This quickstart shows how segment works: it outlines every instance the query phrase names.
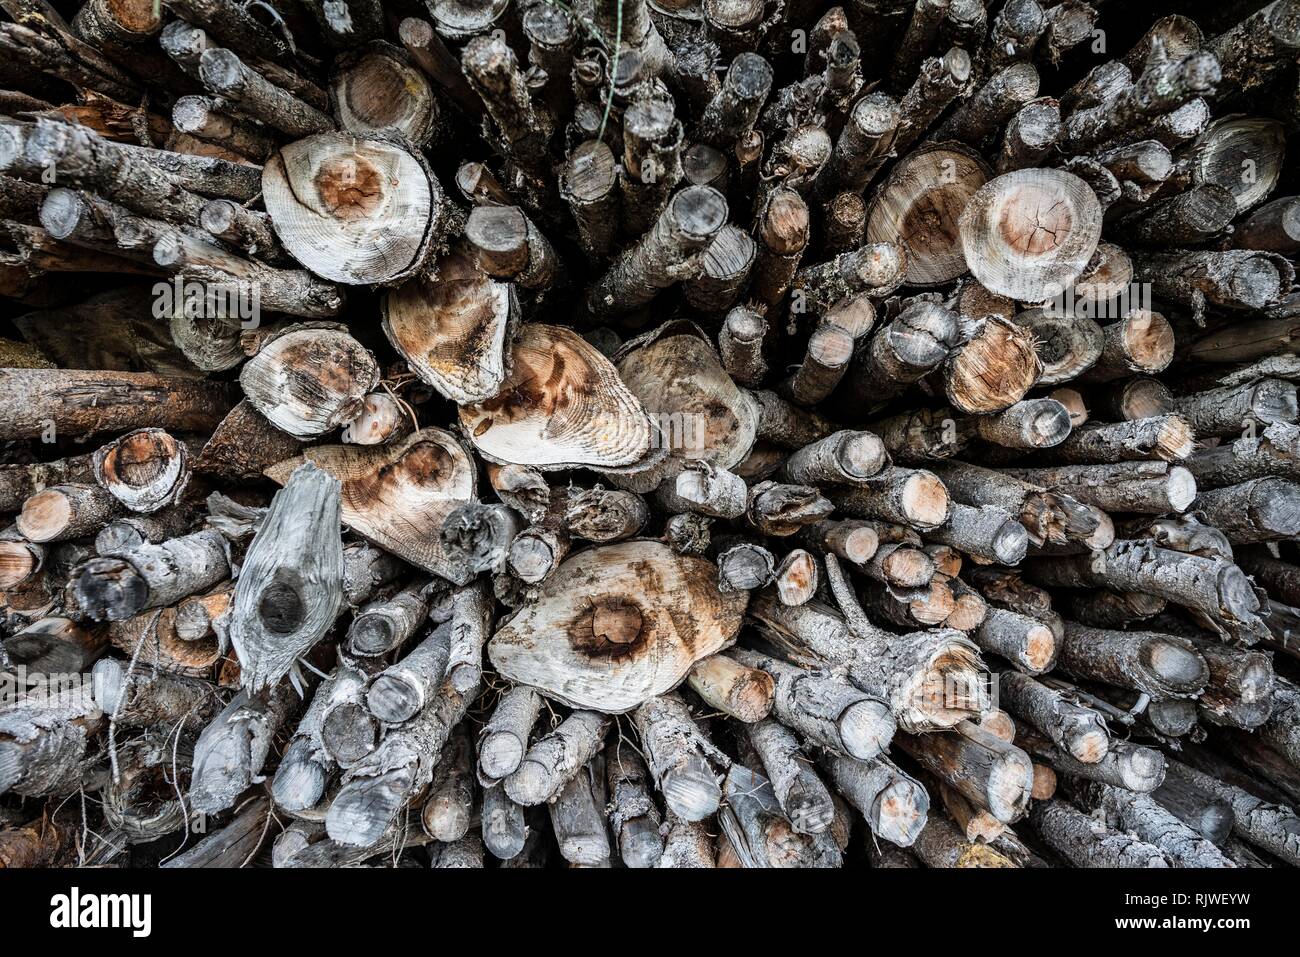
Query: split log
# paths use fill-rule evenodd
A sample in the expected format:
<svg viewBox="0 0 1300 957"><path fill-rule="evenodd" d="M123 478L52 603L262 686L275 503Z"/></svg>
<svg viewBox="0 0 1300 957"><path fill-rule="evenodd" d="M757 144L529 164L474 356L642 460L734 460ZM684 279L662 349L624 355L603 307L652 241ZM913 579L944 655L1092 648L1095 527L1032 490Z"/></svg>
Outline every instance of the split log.
<svg viewBox="0 0 1300 957"><path fill-rule="evenodd" d="M275 498L244 560L231 609L230 640L241 662L240 684L251 693L274 685L287 674L298 675L297 659L318 642L332 625L341 605L343 548L340 536L340 483L331 475L309 463L299 466Z"/></svg>

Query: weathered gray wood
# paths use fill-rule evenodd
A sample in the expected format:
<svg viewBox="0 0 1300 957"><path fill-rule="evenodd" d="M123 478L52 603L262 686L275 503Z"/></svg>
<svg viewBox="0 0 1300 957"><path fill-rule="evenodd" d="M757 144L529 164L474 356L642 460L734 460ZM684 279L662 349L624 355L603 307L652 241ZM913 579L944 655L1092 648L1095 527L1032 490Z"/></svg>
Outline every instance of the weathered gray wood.
<svg viewBox="0 0 1300 957"><path fill-rule="evenodd" d="M761 760L778 802L797 834L820 834L830 827L835 812L829 791L810 767L808 758L801 752L798 738L782 724L771 719L765 719L747 728L749 741Z"/></svg>
<svg viewBox="0 0 1300 957"><path fill-rule="evenodd" d="M929 797L924 787L882 755L865 762L845 756L827 755L826 762L830 777L847 800L864 815L872 833L883 840L902 847L911 846L925 825L930 807Z"/></svg>
<svg viewBox="0 0 1300 957"><path fill-rule="evenodd" d="M244 690L235 695L221 712L203 730L195 746L189 804L194 810L205 813L216 813L233 807L242 794L262 777L263 766L271 750L274 738L284 724L299 696L288 683L281 683L273 688L254 693Z"/></svg>
<svg viewBox="0 0 1300 957"><path fill-rule="evenodd" d="M610 803L610 823L623 863L630 868L659 867L665 853L665 842L661 832L661 816L652 795L648 769L638 753L620 740L611 740L607 746L604 757Z"/></svg>
<svg viewBox="0 0 1300 957"><path fill-rule="evenodd" d="M815 834L802 834L792 832L770 783L762 776L741 765L732 765L725 779L727 802L720 814L723 831L743 867L838 867L841 860L840 852L829 832L825 831Z"/></svg>
<svg viewBox="0 0 1300 957"><path fill-rule="evenodd" d="M885 703L867 695L832 675L805 670L772 657L745 649L734 649L726 655L749 667L759 669L772 676L775 682L774 714L783 723L815 743L862 760L869 760L884 752L893 736L894 720Z"/></svg>
<svg viewBox="0 0 1300 957"><path fill-rule="evenodd" d="M1028 808L1032 784L1032 764L1026 752L965 721L952 730L932 735L900 734L896 739L902 750L977 806L989 811L1000 823L1011 823L1023 816Z"/></svg>
<svg viewBox="0 0 1300 957"><path fill-rule="evenodd" d="M490 783L499 781L517 770L527 750L531 730L542 710L542 698L528 686L518 685L506 692L498 701L495 709L483 729L478 746L478 766L480 779L485 787Z"/></svg>
<svg viewBox="0 0 1300 957"><path fill-rule="evenodd" d="M568 781L577 775L603 744L609 721L608 716L591 711L575 711L548 734L540 738L529 748L516 769L505 777L504 788L511 799L524 806L531 806L548 802L557 796Z"/></svg>
<svg viewBox="0 0 1300 957"><path fill-rule="evenodd" d="M474 751L470 732L463 722L453 731L443 749L421 812L421 820L424 830L435 840L447 843L459 842L470 830L475 793L473 770Z"/></svg>
<svg viewBox="0 0 1300 957"><path fill-rule="evenodd" d="M1218 780L1210 775L1180 762L1170 760L1168 773L1170 778L1202 793L1227 801L1235 815L1234 830L1242 839L1292 864L1300 863L1300 820L1291 808L1268 803L1238 787Z"/></svg>
<svg viewBox="0 0 1300 957"><path fill-rule="evenodd" d="M716 811L722 799L722 788L714 765L725 766L729 763L693 720L684 702L673 692L650 699L633 716L649 768L668 806L677 815L688 821L701 821Z"/></svg>
<svg viewBox="0 0 1300 957"><path fill-rule="evenodd" d="M440 755L452 731L477 695L477 687L466 694L461 693L444 681L436 694L414 718L399 727L391 729L373 752L347 770L340 790L326 814L326 830L332 840L354 847L372 847L380 841L410 801L424 789L431 780Z"/></svg>
<svg viewBox="0 0 1300 957"><path fill-rule="evenodd" d="M1074 865L1080 867L1132 867L1163 868L1169 866L1168 860L1158 847L1124 833L1106 828L1098 830L1093 819L1060 800L1050 800L1036 805L1032 810L1031 817L1034 828L1045 842Z"/></svg>
<svg viewBox="0 0 1300 957"><path fill-rule="evenodd" d="M343 549L340 533L341 512L339 480L308 462L298 467L283 490L277 492L266 516L247 553L237 584L231 613L230 640L241 662L241 686L253 692L273 685L287 674L298 675L297 661L331 628L342 604Z"/></svg>
<svg viewBox="0 0 1300 957"><path fill-rule="evenodd" d="M146 610L172 605L185 597L208 589L228 578L231 572L228 545L221 532L209 529L156 544L146 543L111 557L94 558L73 570L71 581L80 608L93 619L100 621L124 621Z"/></svg>
<svg viewBox="0 0 1300 957"><path fill-rule="evenodd" d="M448 676L448 666L454 627L446 621L399 659L374 678L366 692L366 706L378 720L394 724L401 724L421 712L439 692L440 686Z"/></svg>

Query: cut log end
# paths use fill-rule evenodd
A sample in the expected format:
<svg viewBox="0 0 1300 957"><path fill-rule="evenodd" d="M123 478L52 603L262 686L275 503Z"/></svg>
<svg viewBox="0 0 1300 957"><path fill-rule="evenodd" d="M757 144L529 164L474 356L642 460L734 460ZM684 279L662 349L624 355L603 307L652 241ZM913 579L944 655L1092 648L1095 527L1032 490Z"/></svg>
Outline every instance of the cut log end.
<svg viewBox="0 0 1300 957"><path fill-rule="evenodd" d="M839 732L846 751L850 756L863 760L869 760L882 753L889 745L895 730L895 722L891 711L886 703L872 699L855 702L840 715Z"/></svg>

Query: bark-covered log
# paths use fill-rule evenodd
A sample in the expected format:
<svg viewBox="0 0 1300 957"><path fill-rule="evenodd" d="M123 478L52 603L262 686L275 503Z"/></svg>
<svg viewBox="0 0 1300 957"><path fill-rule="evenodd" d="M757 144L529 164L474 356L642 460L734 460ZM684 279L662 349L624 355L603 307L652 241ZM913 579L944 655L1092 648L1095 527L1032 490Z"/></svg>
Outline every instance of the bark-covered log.
<svg viewBox="0 0 1300 957"><path fill-rule="evenodd" d="M966 721L945 733L929 735L901 734L897 740L903 751L979 807L989 811L999 823L1010 823L1023 816L1028 807L1032 788L1032 763L1025 752Z"/></svg>
<svg viewBox="0 0 1300 957"><path fill-rule="evenodd" d="M948 727L982 710L988 694L981 680L982 664L973 643L957 631L917 632L903 636L892 635L863 622L852 633L843 617L816 601L789 608L763 594L753 599L749 611L763 635L795 663L811 668L842 667L861 689L888 702L900 729L925 730ZM927 688L937 689L933 696L921 690Z"/></svg>
<svg viewBox="0 0 1300 957"><path fill-rule="evenodd" d="M1037 559L1027 566L1030 579L1041 585L1074 587L1087 586L1116 588L1150 593L1198 611L1214 623L1214 627L1240 644L1250 644L1266 631L1259 615L1260 601L1240 569L1227 561L1186 555L1143 542L1120 540L1096 556L1056 557Z"/></svg>
<svg viewBox="0 0 1300 957"><path fill-rule="evenodd" d="M1213 640L1197 639L1194 643L1207 664L1209 677L1205 691L1197 700L1198 710L1203 718L1211 723L1254 730L1265 722L1274 708L1275 680L1270 656L1262 651L1235 648Z"/></svg>
<svg viewBox="0 0 1300 957"><path fill-rule="evenodd" d="M1210 677L1209 666L1190 641L1174 635L1139 631L1113 631L1089 627L1066 621L1065 637L1060 650L1059 665L1063 671L1078 678L1098 680L1143 692L1159 698L1195 696L1205 689Z"/></svg>
<svg viewBox="0 0 1300 957"><path fill-rule="evenodd" d="M886 750L895 730L894 719L884 702L863 693L846 682L827 674L806 670L774 658L744 649L734 649L727 656L750 668L759 669L772 677L776 688L771 710L780 721L819 745L864 761L873 759Z"/></svg>
<svg viewBox="0 0 1300 957"><path fill-rule="evenodd" d="M720 805L723 793L717 768L729 763L693 720L683 701L674 693L653 697L638 708L633 717L650 771L672 812L686 821L700 821L714 813Z"/></svg>
<svg viewBox="0 0 1300 957"><path fill-rule="evenodd" d="M422 711L438 692L447 674L452 638L452 627L445 623L396 661L371 680L365 696L366 706L376 719L395 725L409 720Z"/></svg>
<svg viewBox="0 0 1300 957"><path fill-rule="evenodd" d="M1207 521L1223 531L1230 541L1241 544L1290 538L1300 531L1300 485L1286 479L1275 477L1250 479L1240 484L1203 492L1197 496L1191 507L1204 515Z"/></svg>
<svg viewBox="0 0 1300 957"><path fill-rule="evenodd" d="M399 728L390 730L374 751L346 771L342 787L326 814L326 829L331 839L350 846L367 847L377 844L410 800L430 783L439 756L452 731L465 714L478 689L465 695L445 681L433 698L416 717Z"/></svg>
<svg viewBox="0 0 1300 957"><path fill-rule="evenodd" d="M146 543L116 555L91 559L77 567L72 573L70 585L77 597L78 607L96 621L124 621L146 610L172 605L186 597L208 589L229 577L231 571L227 541L220 532L209 529L165 541L157 545Z"/></svg>
<svg viewBox="0 0 1300 957"><path fill-rule="evenodd" d="M204 431L213 428L233 403L228 384L149 373L13 368L0 371L0 395L0 436L7 440L38 438L45 434L87 437L108 432L124 432L147 424L173 432Z"/></svg>
<svg viewBox="0 0 1300 957"><path fill-rule="evenodd" d="M1272 804L1234 785L1222 781L1186 764L1171 760L1168 769L1169 778L1173 781L1208 796L1226 801L1234 814L1234 831L1244 840L1293 865L1300 863L1300 836L1297 815L1291 808Z"/></svg>
<svg viewBox="0 0 1300 957"><path fill-rule="evenodd" d="M1003 672L999 678L999 696L1009 709L1051 740L1060 748L1082 763L1096 763L1104 758L1110 746L1110 738L1103 716L1083 705L1076 703L1055 689L1037 682L1031 677L1013 672Z"/></svg>
<svg viewBox="0 0 1300 957"><path fill-rule="evenodd" d="M763 720L773 708L777 682L768 672L721 654L704 659L692 667L687 679L692 689L708 704L745 723L752 723Z"/></svg>
<svg viewBox="0 0 1300 957"><path fill-rule="evenodd" d="M800 833L787 817L771 782L743 765L737 764L731 767L725 778L726 805L719 815L724 834L741 867L787 867L810 868L840 866L840 852L831 835L824 830L815 834ZM721 852L718 866L722 866Z"/></svg>
<svg viewBox="0 0 1300 957"><path fill-rule="evenodd" d="M525 807L544 803L558 796L567 782L582 771L585 765L600 749L609 723L606 716L594 712L576 711L547 735L541 738L530 747L515 770L505 777L504 787L510 798Z"/></svg>
<svg viewBox="0 0 1300 957"><path fill-rule="evenodd" d="M828 774L844 797L865 816L872 834L899 847L910 847L926 825L930 806L929 795L924 787L883 755L869 761L860 761L846 756L828 755L826 759Z"/></svg>
<svg viewBox="0 0 1300 957"><path fill-rule="evenodd" d="M1235 867L1215 845L1163 807L1149 795L1141 795L1103 784L1089 789L1087 803L1103 814L1107 824L1159 848L1175 867Z"/></svg>
<svg viewBox="0 0 1300 957"><path fill-rule="evenodd" d="M1032 823L1040 838L1074 865L1080 867L1128 867L1159 868L1169 867L1169 861L1159 847L1119 831L1097 825L1091 817L1060 800L1050 800L1036 805L1031 812Z"/></svg>

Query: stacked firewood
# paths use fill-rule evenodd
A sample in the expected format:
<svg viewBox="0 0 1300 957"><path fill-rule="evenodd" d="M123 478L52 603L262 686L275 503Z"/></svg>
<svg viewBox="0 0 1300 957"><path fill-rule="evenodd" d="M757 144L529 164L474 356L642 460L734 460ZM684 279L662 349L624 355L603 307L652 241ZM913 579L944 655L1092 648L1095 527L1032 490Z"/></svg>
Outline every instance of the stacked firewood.
<svg viewBox="0 0 1300 957"><path fill-rule="evenodd" d="M1300 1L1191 3L1185 16L1095 0L635 0L0 0L0 536L0 866L1027 867L1255 867L1300 862L1300 291L1300 189L1285 143L1300 123Z"/></svg>

